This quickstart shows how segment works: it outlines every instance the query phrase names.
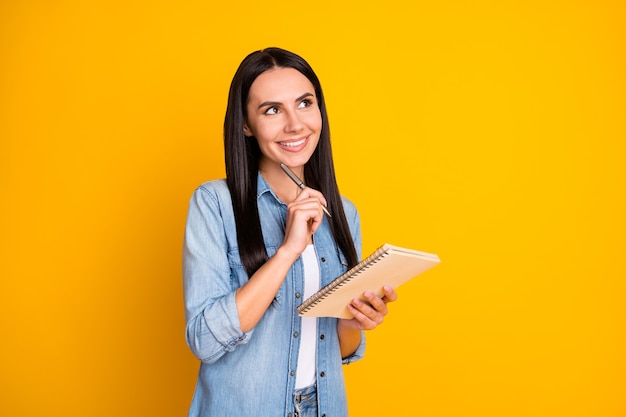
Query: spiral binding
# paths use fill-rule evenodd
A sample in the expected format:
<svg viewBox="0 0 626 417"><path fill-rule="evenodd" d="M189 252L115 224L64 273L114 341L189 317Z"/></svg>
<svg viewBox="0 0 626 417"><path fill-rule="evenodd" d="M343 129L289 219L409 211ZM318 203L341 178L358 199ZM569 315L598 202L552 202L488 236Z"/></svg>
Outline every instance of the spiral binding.
<svg viewBox="0 0 626 417"><path fill-rule="evenodd" d="M377 263L388 255L390 249L386 244L377 249L374 253L349 270L332 281L321 290L311 297L301 305L297 309L299 313L304 313L310 310L336 290L349 282L361 273Z"/></svg>

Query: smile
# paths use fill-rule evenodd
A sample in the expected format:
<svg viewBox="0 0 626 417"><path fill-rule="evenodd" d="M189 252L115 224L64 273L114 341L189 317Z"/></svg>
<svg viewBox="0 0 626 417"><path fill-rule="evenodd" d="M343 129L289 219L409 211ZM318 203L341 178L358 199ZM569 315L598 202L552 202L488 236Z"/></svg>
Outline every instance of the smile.
<svg viewBox="0 0 626 417"><path fill-rule="evenodd" d="M296 141L284 142L280 142L278 143L282 146L289 147L297 147L302 145L307 141L307 137Z"/></svg>

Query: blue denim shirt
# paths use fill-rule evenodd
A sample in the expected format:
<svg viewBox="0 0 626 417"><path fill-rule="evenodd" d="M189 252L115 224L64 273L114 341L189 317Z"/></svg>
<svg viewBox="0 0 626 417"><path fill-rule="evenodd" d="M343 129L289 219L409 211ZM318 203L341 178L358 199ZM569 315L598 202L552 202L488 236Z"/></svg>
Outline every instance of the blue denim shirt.
<svg viewBox="0 0 626 417"><path fill-rule="evenodd" d="M248 276L239 257L235 223L230 195L224 179L203 184L194 192L190 203L184 242L183 271L187 343L194 354L201 362L197 384L188 416L216 417L245 416L265 417L290 416L294 411L293 399L301 322L295 308L303 302L304 278L302 262L299 258L291 267L273 302L254 329L246 333L241 331L235 299L235 290L247 282ZM317 355L317 385L320 417L347 417L347 406L342 365L361 358L365 348L363 332L360 346L353 355L345 359L341 358L335 318L320 318L318 322ZM273 256L283 241L286 219L286 204L280 201L260 174L258 180L258 206L265 245L269 256ZM325 285L347 270L346 260L334 242L327 219L325 219L314 235L314 243L320 267L321 285ZM344 208L359 258L361 254L360 221L357 210L351 202L343 198Z"/></svg>

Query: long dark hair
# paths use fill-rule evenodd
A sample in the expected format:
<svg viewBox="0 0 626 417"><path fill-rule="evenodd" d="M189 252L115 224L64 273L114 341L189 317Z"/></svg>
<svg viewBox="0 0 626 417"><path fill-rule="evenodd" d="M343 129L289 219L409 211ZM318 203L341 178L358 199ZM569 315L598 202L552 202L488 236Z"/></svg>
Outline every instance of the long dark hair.
<svg viewBox="0 0 626 417"><path fill-rule="evenodd" d="M273 68L294 68L302 74L313 84L322 119L322 128L318 145L304 168L305 183L322 192L333 215L329 220L332 233L336 243L351 267L359 262L344 211L336 180L332 156L328 118L320 82L310 65L301 57L291 52L278 48L268 48L251 53L242 61L231 83L224 125L224 135L226 178L232 199L237 230L237 237L240 257L247 272L250 276L267 261L268 255L264 244L257 204L257 178L261 152L255 139L245 137L244 128L249 90L255 79L261 74Z"/></svg>

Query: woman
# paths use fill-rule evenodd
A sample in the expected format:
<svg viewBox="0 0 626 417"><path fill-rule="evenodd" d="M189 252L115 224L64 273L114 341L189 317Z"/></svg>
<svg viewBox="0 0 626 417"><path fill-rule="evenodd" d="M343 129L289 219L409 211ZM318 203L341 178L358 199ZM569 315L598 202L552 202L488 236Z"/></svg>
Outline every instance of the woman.
<svg viewBox="0 0 626 417"><path fill-rule="evenodd" d="M295 309L307 297L357 263L361 255L359 215L352 203L340 196L335 178L326 110L319 80L307 62L297 55L279 48L269 48L249 54L241 63L231 83L224 127L226 179L205 183L195 191L190 202L184 245L184 284L188 346L202 362L189 416L256 416L347 416L347 406L341 365L361 358L364 351L364 330L375 328L387 313L386 303L397 299L396 293L388 286L382 299L369 292L365 292L366 302L356 299L348 306L354 319L300 318ZM308 186L301 191L281 169L281 162L291 168ZM322 206L333 216L325 215Z"/></svg>

